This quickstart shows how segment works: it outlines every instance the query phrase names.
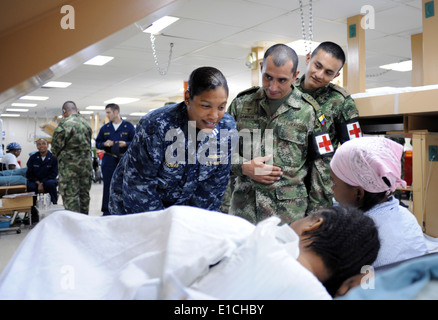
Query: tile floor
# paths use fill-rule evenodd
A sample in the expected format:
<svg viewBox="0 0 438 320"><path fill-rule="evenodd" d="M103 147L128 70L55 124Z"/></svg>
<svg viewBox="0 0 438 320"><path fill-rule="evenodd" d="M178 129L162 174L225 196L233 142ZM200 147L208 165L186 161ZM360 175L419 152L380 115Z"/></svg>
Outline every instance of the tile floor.
<svg viewBox="0 0 438 320"><path fill-rule="evenodd" d="M29 232L31 230L25 225L21 230L21 234L18 234L14 231L8 231L0 232L0 274L22 241ZM98 216L102 215L101 209L101 205L103 188L103 184L93 183L91 188L90 195L90 208L89 215ZM49 214L56 209L52 209L47 211L40 211L40 215L44 219L44 215ZM58 206L60 210L63 210L62 201L61 195L59 198Z"/></svg>

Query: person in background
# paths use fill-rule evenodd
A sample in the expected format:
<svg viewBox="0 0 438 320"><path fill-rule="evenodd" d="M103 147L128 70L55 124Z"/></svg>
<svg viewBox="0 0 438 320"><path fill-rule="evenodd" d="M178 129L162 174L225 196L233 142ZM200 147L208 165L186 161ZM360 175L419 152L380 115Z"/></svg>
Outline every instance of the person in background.
<svg viewBox="0 0 438 320"><path fill-rule="evenodd" d="M31 155L28 160L26 176L27 180L27 191L39 194L49 193L51 201L55 206L57 204L58 196L57 187L58 163L56 159L48 149L49 144L46 139L41 138L36 141L36 144L38 151ZM38 222L36 205L37 196L34 196L34 199L32 211L33 215L32 218L32 222Z"/></svg>
<svg viewBox="0 0 438 320"><path fill-rule="evenodd" d="M363 137L348 141L341 145L336 152L330 164L333 183L333 189L335 200L340 204L358 208L374 220L378 228L381 248L373 266L378 267L426 254L428 250L422 230L415 217L408 209L400 205L399 200L391 195L399 187L406 187L406 182L401 179L401 156L403 152L403 146L387 138L375 137Z"/></svg>
<svg viewBox="0 0 438 320"><path fill-rule="evenodd" d="M17 159L20 155L22 150L22 148L20 144L16 142L10 142L6 147L6 153L3 157L2 160L2 164L4 164L3 170L10 170L19 169L21 168L19 163L18 163Z"/></svg>
<svg viewBox="0 0 438 320"><path fill-rule="evenodd" d="M125 214L159 210L175 205L184 205L202 208L214 211L219 209L228 182L231 162L232 146L237 137L234 119L225 112L229 92L227 82L224 76L218 69L211 67L201 67L194 70L189 77L188 88L184 94L184 101L177 104L167 105L146 114L138 123L133 141L116 168L111 182L109 210L111 214Z"/></svg>
<svg viewBox="0 0 438 320"><path fill-rule="evenodd" d="M92 129L89 124L79 113L75 103L72 101L66 101L62 107L63 119L58 125L54 132L52 142L52 153L58 159L59 173L59 192L61 195L65 209L81 213L88 214L89 208L90 196L89 192L91 187L92 179L92 167L91 144Z"/></svg>
<svg viewBox="0 0 438 320"><path fill-rule="evenodd" d="M330 41L326 41L320 44L312 53L307 55L305 74L294 82L297 89L310 96L308 99L311 103L316 114L315 131L311 137L310 152L308 157L309 167L309 173L305 180L309 194L309 205L307 209L307 213L332 204L333 193L331 189L332 183L330 176L330 161L339 144L362 135L358 120L359 114L354 101L348 92L343 88L330 82L339 76L346 59L344 52L340 46Z"/></svg>
<svg viewBox="0 0 438 320"><path fill-rule="evenodd" d="M120 107L116 104L107 104L105 108L106 114L109 122L103 126L102 126L96 139L96 148L100 149L105 151L102 161L103 188L102 209L103 215L108 215L109 213L108 206L110 185L112 176L121 158L128 148L135 134L135 128L130 122L121 119L120 112Z"/></svg>

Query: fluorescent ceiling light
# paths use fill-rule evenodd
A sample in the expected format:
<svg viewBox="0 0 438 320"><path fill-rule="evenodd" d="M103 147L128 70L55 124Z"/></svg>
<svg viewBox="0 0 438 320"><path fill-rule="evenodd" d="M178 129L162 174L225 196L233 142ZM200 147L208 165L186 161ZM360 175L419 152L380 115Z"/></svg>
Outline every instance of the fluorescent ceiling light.
<svg viewBox="0 0 438 320"><path fill-rule="evenodd" d="M29 110L30 109L25 109L11 108L7 108L6 111L11 112L28 112Z"/></svg>
<svg viewBox="0 0 438 320"><path fill-rule="evenodd" d="M60 88L66 88L68 87L73 83L67 82L50 81L43 85L43 87Z"/></svg>
<svg viewBox="0 0 438 320"><path fill-rule="evenodd" d="M1 114L0 117L20 117L20 114Z"/></svg>
<svg viewBox="0 0 438 320"><path fill-rule="evenodd" d="M100 111L101 110L105 110L105 106L89 106L85 108L88 110L96 110Z"/></svg>
<svg viewBox="0 0 438 320"><path fill-rule="evenodd" d="M80 114L92 114L95 112L93 111L89 110L91 111L87 111L83 110L85 111L80 111Z"/></svg>
<svg viewBox="0 0 438 320"><path fill-rule="evenodd" d="M298 55L303 56L307 55L308 52L309 54L309 44L310 46L310 52L314 52L312 51L320 44L319 42L300 40L298 40L293 42L287 44L285 44L293 49L294 49L297 54ZM306 43L307 45L307 51L306 48Z"/></svg>
<svg viewBox="0 0 438 320"><path fill-rule="evenodd" d="M402 62L389 64L380 66L380 68L390 70L404 72L413 70L412 69L412 60Z"/></svg>
<svg viewBox="0 0 438 320"><path fill-rule="evenodd" d="M37 105L38 104L28 103L12 103L11 106L16 107L36 107Z"/></svg>
<svg viewBox="0 0 438 320"><path fill-rule="evenodd" d="M147 113L145 112L133 112L135 113L131 113L130 116L140 116L140 117L145 115Z"/></svg>
<svg viewBox="0 0 438 320"><path fill-rule="evenodd" d="M117 97L106 101L103 102L107 104L113 103L118 104L126 104L138 101L140 99L135 98L121 97Z"/></svg>
<svg viewBox="0 0 438 320"><path fill-rule="evenodd" d="M107 63L113 59L114 59L114 57L108 56L103 56L99 55L85 62L84 64L88 65L92 65L101 66Z"/></svg>
<svg viewBox="0 0 438 320"><path fill-rule="evenodd" d="M172 24L178 20L180 19L175 17L169 16L165 16L161 18L152 23L150 26L143 31L144 32L146 33L157 34L162 30Z"/></svg>
<svg viewBox="0 0 438 320"><path fill-rule="evenodd" d="M31 100L44 101L49 99L49 97L39 96L23 96L21 97L20 98L20 99L25 100Z"/></svg>

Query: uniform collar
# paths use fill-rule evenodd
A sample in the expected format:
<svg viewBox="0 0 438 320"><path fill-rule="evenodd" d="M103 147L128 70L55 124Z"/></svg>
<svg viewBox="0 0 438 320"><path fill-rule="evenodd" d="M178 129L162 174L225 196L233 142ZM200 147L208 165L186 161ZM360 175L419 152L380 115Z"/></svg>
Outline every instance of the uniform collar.
<svg viewBox="0 0 438 320"><path fill-rule="evenodd" d="M45 156L46 159L51 157L52 155L52 153L48 150ZM37 152L38 157L42 158L42 156L40 152Z"/></svg>
<svg viewBox="0 0 438 320"><path fill-rule="evenodd" d="M304 74L301 78L296 80L294 84L298 88L304 93L306 93L310 95L314 98L315 98L322 95L323 93L327 92L329 85L327 85L325 86L312 91L310 90L306 90L303 85L304 79L305 79L305 75Z"/></svg>
<svg viewBox="0 0 438 320"><path fill-rule="evenodd" d="M291 108L299 110L301 108L300 104L297 104L296 102L299 92L295 87L293 83L291 87L293 89L292 90L289 95L289 97L277 110L274 114L273 116L277 116L281 114L290 110ZM262 99L264 104L268 105L268 99L262 87L257 91L256 95L256 99Z"/></svg>

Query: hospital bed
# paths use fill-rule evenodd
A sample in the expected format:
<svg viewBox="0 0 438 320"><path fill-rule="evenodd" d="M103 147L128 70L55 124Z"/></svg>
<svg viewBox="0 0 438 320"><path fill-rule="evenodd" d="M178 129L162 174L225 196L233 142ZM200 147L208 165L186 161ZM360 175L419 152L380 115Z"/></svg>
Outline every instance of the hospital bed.
<svg viewBox="0 0 438 320"><path fill-rule="evenodd" d="M200 299L331 299L325 288L312 273L298 262L298 237L288 225L279 226L280 219L273 217L255 226L247 221L238 217L191 207L174 206L164 210L130 215L100 217L84 215L68 211L58 211L41 220L26 237L0 276L0 299ZM227 266L223 261L239 261L240 257L249 263L232 269L214 267L210 269L212 265ZM277 237L284 239L284 243L278 241Z"/></svg>

